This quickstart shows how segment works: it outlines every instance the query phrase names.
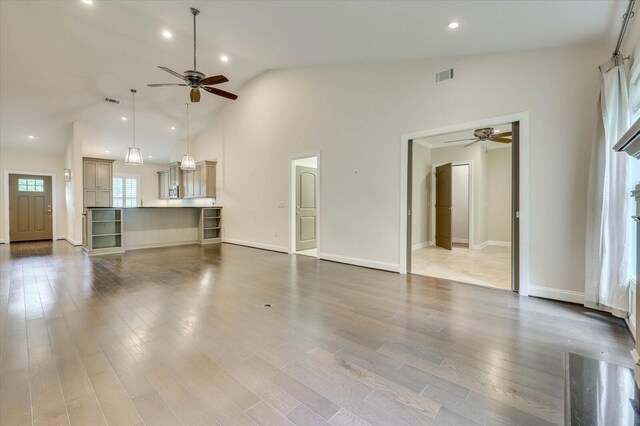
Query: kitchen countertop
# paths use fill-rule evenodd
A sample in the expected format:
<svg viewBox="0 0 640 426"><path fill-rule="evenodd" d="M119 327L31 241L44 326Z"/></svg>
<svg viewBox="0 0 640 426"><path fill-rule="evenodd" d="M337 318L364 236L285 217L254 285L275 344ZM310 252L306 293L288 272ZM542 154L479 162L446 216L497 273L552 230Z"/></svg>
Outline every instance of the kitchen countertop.
<svg viewBox="0 0 640 426"><path fill-rule="evenodd" d="M87 209L108 209L119 208L124 210L135 209L168 209L181 208L185 209L186 208L191 209L214 208L222 208L222 206L142 206L142 207L139 206L135 207L84 207Z"/></svg>

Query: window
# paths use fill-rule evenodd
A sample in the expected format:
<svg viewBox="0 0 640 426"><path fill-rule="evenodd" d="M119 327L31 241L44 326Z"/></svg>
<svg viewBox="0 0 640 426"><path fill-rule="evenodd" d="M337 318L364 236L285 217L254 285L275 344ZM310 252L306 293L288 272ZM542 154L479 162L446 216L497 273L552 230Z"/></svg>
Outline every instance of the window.
<svg viewBox="0 0 640 426"><path fill-rule="evenodd" d="M18 178L18 191L23 192L44 192L44 179L28 179Z"/></svg>
<svg viewBox="0 0 640 426"><path fill-rule="evenodd" d="M137 178L125 177L113 177L113 207L137 207Z"/></svg>

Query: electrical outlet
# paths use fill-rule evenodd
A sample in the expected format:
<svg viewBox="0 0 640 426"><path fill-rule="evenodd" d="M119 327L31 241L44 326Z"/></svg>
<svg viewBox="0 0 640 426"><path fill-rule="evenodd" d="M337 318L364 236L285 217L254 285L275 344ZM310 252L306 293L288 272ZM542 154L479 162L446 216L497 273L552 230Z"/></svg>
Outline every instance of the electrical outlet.
<svg viewBox="0 0 640 426"><path fill-rule="evenodd" d="M283 208L285 207L285 203L283 201L279 201L277 204L278 209L279 208Z"/></svg>

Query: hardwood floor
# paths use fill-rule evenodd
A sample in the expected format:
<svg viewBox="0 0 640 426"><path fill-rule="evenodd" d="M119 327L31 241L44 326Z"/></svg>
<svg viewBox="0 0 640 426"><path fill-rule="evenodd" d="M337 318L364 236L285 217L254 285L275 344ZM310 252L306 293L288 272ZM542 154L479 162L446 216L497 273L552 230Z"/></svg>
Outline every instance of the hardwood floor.
<svg viewBox="0 0 640 426"><path fill-rule="evenodd" d="M119 255L88 258L65 242L0 245L0 424L149 424L271 424L388 424L399 425L432 424L538 425L563 423L564 351L570 351L632 367L632 340L622 321L578 306L519 296L511 293L425 277L401 275L231 245L213 246L188 246L132 251Z"/></svg>

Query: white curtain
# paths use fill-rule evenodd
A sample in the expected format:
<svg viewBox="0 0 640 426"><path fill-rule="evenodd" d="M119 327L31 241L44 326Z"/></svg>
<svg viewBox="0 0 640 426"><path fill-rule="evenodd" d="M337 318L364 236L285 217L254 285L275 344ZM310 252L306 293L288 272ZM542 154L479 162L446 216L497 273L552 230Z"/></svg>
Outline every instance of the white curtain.
<svg viewBox="0 0 640 426"><path fill-rule="evenodd" d="M624 65L619 65L602 74L603 85L600 97L600 108L598 132L592 148L590 170L588 186L589 190L587 218L585 306L608 311L617 316L627 317L629 305L629 288L632 278L631 270L629 266L632 243L631 213L629 200L631 188L631 164L629 155L614 152L612 148L620 138L630 127L630 113L626 71Z"/></svg>

